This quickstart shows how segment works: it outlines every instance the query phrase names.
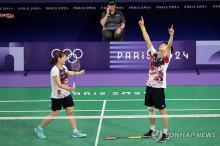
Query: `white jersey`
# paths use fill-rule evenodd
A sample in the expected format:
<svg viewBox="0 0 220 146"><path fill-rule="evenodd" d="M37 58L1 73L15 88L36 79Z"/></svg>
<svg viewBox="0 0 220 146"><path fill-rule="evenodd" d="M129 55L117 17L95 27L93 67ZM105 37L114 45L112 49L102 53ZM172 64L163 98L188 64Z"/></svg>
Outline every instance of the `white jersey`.
<svg viewBox="0 0 220 146"><path fill-rule="evenodd" d="M170 54L169 59L167 56L163 58L157 58L157 55L158 53L152 45L152 48L148 49L148 53L150 56L150 62L148 78L147 82L147 86L155 88L166 88L167 85L166 80L166 72L169 64L172 57L172 54Z"/></svg>
<svg viewBox="0 0 220 146"><path fill-rule="evenodd" d="M64 89L59 88L57 84L55 82L53 78L55 76L59 77L61 81L62 84L68 84L68 79L67 81L68 76L66 72L68 71L67 67L65 66L64 65L62 69L58 68L59 67L55 65L51 70L50 74L51 84L51 90L52 90L51 94L51 98L59 99L62 98L66 97L71 94L70 93L70 92Z"/></svg>

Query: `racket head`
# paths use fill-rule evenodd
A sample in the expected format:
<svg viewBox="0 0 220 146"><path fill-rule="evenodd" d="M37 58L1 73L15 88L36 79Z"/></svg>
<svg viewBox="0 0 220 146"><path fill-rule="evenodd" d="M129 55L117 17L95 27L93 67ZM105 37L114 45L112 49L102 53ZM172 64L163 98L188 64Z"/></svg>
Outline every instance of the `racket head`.
<svg viewBox="0 0 220 146"><path fill-rule="evenodd" d="M75 60L75 62L74 60L72 64L71 62L71 67L72 71L76 71L74 72L80 71L81 65L80 60Z"/></svg>
<svg viewBox="0 0 220 146"><path fill-rule="evenodd" d="M105 135L104 140L114 140L119 139L117 137L113 136L106 136Z"/></svg>

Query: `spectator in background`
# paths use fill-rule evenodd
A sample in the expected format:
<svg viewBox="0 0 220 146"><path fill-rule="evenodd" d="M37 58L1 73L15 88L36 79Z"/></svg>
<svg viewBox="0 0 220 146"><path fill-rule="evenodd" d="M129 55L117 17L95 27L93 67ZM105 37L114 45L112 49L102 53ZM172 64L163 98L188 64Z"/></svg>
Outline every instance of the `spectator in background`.
<svg viewBox="0 0 220 146"><path fill-rule="evenodd" d="M119 10L116 9L116 5L115 0L109 0L107 4L107 7L106 11L103 12L102 15L100 22L103 28L102 31L103 41L121 41L123 40L123 36L125 25L125 19L123 13Z"/></svg>

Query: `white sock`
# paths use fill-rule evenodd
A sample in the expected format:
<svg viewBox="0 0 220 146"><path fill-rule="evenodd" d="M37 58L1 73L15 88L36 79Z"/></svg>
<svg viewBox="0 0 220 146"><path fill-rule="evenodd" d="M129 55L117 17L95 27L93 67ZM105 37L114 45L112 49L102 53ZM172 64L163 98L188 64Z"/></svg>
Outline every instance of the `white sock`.
<svg viewBox="0 0 220 146"><path fill-rule="evenodd" d="M43 129L39 124L38 128L41 130Z"/></svg>
<svg viewBox="0 0 220 146"><path fill-rule="evenodd" d="M163 129L163 133L167 135L168 133L168 129Z"/></svg>
<svg viewBox="0 0 220 146"><path fill-rule="evenodd" d="M78 129L74 129L73 132L74 133L78 132Z"/></svg>
<svg viewBox="0 0 220 146"><path fill-rule="evenodd" d="M155 132L155 125L150 125L150 129Z"/></svg>

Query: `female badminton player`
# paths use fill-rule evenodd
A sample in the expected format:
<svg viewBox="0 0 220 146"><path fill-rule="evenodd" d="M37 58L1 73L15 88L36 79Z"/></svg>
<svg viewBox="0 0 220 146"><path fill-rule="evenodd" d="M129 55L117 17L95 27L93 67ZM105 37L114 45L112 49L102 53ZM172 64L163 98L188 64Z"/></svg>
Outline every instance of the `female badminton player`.
<svg viewBox="0 0 220 146"><path fill-rule="evenodd" d="M146 106L148 106L148 110L150 115L155 115L155 108L159 110L161 115L167 115L165 100L165 95L164 90L166 87L166 72L169 64L172 57L173 48L172 48L174 33L173 24L168 30L170 37L168 42L163 42L160 46L158 51L157 52L151 42L150 38L144 24L144 20L142 16L140 22L139 20L139 25L141 29L144 38L148 49L147 52L150 57L150 64L148 78L146 86L145 103ZM159 138L158 142L167 142L165 141L169 138L168 131L168 118L164 116L163 121L163 132L162 137ZM154 138L156 134L157 136L157 131L155 128L155 118L151 118L149 119L150 125L150 130L143 136L151 138Z"/></svg>
<svg viewBox="0 0 220 146"><path fill-rule="evenodd" d="M77 120L70 118L72 117L74 113L74 108L73 110L74 103L71 94L71 92L75 90L75 86L69 87L68 84L68 75L80 75L84 74L84 70L78 71L80 72L69 71L65 65L67 58L66 54L62 51L58 51L51 60L50 63L54 65L51 70L50 74L51 82L51 87L52 91L51 96L51 112L48 116L48 118L43 119L39 126L34 129L36 133L39 138L46 138L45 134L44 136L43 128L51 122L53 118L57 116L62 108L62 107L66 110L67 116L71 117L68 119L70 124L72 128L72 137L80 138L81 137L86 137L87 135L82 133L77 130L76 121Z"/></svg>

